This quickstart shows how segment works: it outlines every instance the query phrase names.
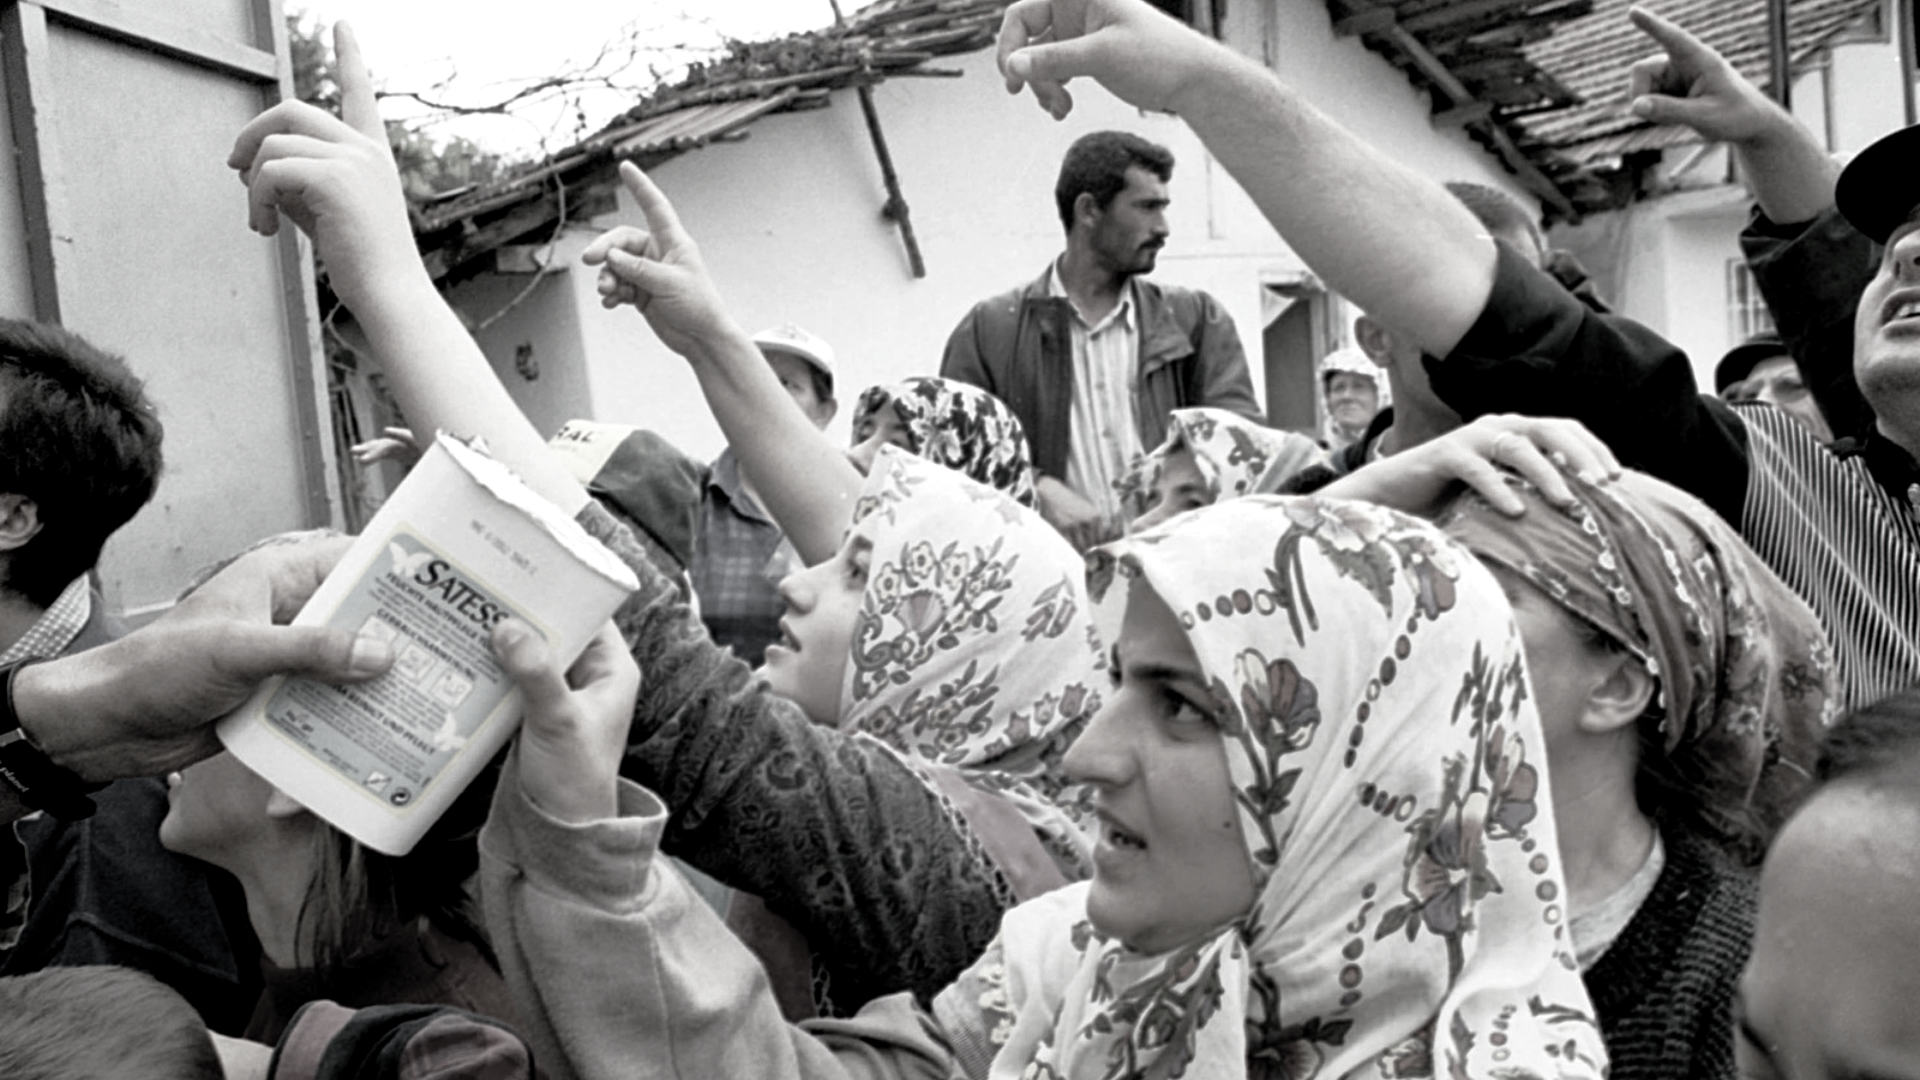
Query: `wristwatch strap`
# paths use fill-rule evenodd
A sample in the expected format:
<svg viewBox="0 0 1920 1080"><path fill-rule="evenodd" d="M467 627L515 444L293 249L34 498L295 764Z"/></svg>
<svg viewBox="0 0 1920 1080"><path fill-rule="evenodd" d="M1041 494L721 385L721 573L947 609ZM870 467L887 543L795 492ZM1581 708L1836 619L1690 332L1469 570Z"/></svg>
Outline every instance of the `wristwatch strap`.
<svg viewBox="0 0 1920 1080"><path fill-rule="evenodd" d="M43 658L31 658L0 666L0 782L15 793L21 803L31 809L44 811L59 820L74 821L92 816L97 808L87 793L104 785L90 786L69 770L57 764L32 742L20 724L14 701L14 683L20 669Z"/></svg>

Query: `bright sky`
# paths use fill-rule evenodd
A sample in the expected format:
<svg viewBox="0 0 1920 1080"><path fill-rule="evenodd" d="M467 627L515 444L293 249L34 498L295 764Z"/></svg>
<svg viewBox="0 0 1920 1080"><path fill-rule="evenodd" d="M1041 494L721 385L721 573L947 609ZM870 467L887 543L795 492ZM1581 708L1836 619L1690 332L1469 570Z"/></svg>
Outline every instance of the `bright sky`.
<svg viewBox="0 0 1920 1080"><path fill-rule="evenodd" d="M463 135L493 149L538 152L543 139L556 150L597 129L628 106L651 82L649 67L670 71L690 50L716 49L725 38L754 40L831 25L834 13L828 0L537 0L291 0L287 8L326 24L342 18L353 23L379 88L390 93L407 91L469 107L500 102L531 82L564 73L592 72L611 86L518 109L516 118L475 117L432 130ZM422 107L389 98L382 111L392 119L422 114ZM848 15L872 0L840 0ZM622 42L639 42L645 50L638 53ZM582 132L575 108L586 115Z"/></svg>

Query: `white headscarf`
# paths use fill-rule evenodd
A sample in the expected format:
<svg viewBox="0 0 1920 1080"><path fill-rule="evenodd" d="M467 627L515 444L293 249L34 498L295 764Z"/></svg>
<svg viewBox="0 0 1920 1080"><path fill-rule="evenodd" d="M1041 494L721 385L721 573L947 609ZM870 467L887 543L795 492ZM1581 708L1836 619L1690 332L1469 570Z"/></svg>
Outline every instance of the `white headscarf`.
<svg viewBox="0 0 1920 1080"><path fill-rule="evenodd" d="M1085 915L1086 885L1075 885L1009 911L996 944L942 999L974 1003L999 1047L990 1076L1119 1080L1123 1077L1601 1077L1606 1053L1565 930L1565 891L1538 726L1510 608L1488 571L1426 523L1361 503L1257 496L1201 509L1117 546L1107 568L1156 593L1178 617L1217 699L1227 761L1259 894L1251 911L1214 934L1163 955L1143 956L1093 930Z"/></svg>

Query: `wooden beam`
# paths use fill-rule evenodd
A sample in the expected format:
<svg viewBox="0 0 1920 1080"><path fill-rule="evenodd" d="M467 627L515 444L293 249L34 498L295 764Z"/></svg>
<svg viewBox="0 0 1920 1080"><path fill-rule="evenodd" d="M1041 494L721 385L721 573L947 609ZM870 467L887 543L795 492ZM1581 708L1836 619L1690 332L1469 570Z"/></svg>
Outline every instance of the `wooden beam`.
<svg viewBox="0 0 1920 1080"><path fill-rule="evenodd" d="M86 28L96 34L218 72L260 83L278 83L280 66L273 52L235 43L155 12L166 10L164 5L127 6L110 0L21 0L63 21Z"/></svg>
<svg viewBox="0 0 1920 1080"><path fill-rule="evenodd" d="M1397 18L1392 8L1369 8L1357 11L1334 22L1333 30L1337 37L1349 37L1383 32L1397 25Z"/></svg>
<svg viewBox="0 0 1920 1080"><path fill-rule="evenodd" d="M1464 127L1469 124L1492 120L1493 107L1489 102L1476 100L1466 104L1434 113L1431 120L1435 127L1448 129Z"/></svg>
<svg viewBox="0 0 1920 1080"><path fill-rule="evenodd" d="M1512 8L1525 6L1534 0L1463 0L1465 1L1407 17L1399 22L1410 32L1420 34L1450 27L1460 23L1497 16Z"/></svg>
<svg viewBox="0 0 1920 1080"><path fill-rule="evenodd" d="M0 63L5 73L8 104L17 158L35 319L60 324L67 252L75 234L75 224L68 201L69 186L63 167L53 105L55 89L45 12L33 3L16 3L0 8Z"/></svg>
<svg viewBox="0 0 1920 1080"><path fill-rule="evenodd" d="M1469 127L1486 137L1496 153L1531 192L1564 215L1571 218L1579 216L1568 198L1513 142L1511 136L1493 119L1471 122ZM1385 36L1432 82L1438 91L1449 99L1447 106L1466 106L1477 100L1464 84L1414 36L1403 28L1397 26L1385 32Z"/></svg>

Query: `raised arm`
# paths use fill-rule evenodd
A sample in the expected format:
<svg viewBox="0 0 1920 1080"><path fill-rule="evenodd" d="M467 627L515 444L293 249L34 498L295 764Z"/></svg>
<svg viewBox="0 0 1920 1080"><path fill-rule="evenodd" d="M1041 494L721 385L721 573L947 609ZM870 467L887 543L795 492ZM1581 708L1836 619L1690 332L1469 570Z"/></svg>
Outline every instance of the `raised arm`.
<svg viewBox="0 0 1920 1080"><path fill-rule="evenodd" d="M1839 166L1810 131L1737 71L1725 58L1681 27L1642 9L1634 9L1629 17L1664 50L1633 65L1630 82L1633 112L1649 121L1687 125L1707 140L1726 143L1735 155L1741 176L1760 212L1742 238L1743 249L1784 340L1835 436L1864 435L1873 425L1873 414L1855 382L1852 369L1853 315L1860 295L1878 264L1873 246L1833 210Z"/></svg>
<svg viewBox="0 0 1920 1080"><path fill-rule="evenodd" d="M546 449L545 442L498 381L476 343L435 288L415 248L399 178L378 113L371 83L350 27L336 23L335 42L344 121L299 101L282 102L258 116L239 133L228 161L249 189L249 226L262 235L275 235L285 216L312 239L334 289L362 328L405 414L422 434L438 430L485 438L492 454L516 470L529 485L569 514L577 512L589 496Z"/></svg>
<svg viewBox="0 0 1920 1080"><path fill-rule="evenodd" d="M790 397L751 340L727 312L692 237L685 231L667 198L637 166L623 162L620 177L645 217L647 228L620 227L600 236L581 255L585 263L601 266L600 289L606 308L632 303L667 346L690 362L713 414L765 506L809 566L824 561L839 548L862 484L861 475Z"/></svg>
<svg viewBox="0 0 1920 1080"><path fill-rule="evenodd" d="M1727 59L1680 26L1637 6L1630 11L1631 22L1661 47L1663 53L1636 62L1630 70L1631 112L1654 123L1686 125L1709 141L1725 143L1736 156L1742 178L1764 214L1777 224L1805 222L1832 206L1839 166L1805 127L1733 67Z"/></svg>
<svg viewBox="0 0 1920 1080"><path fill-rule="evenodd" d="M1065 117L1073 102L1064 82L1074 77L1091 77L1131 105L1176 113L1191 126L1289 244L1328 286L1389 327L1404 333L1434 355L1446 355L1480 315L1492 287L1495 246L1482 225L1437 182L1421 176L1373 149L1326 117L1267 69L1169 18L1142 0L1020 0L1007 11L999 41L999 61L1010 92L1027 86L1055 117Z"/></svg>

